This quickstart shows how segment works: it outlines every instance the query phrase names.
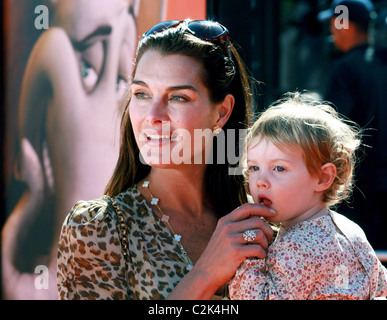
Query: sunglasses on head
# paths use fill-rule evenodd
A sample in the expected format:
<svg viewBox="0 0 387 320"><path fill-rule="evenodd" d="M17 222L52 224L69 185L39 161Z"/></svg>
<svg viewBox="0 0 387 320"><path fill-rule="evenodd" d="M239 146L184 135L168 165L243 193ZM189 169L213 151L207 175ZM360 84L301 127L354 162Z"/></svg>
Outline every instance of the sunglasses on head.
<svg viewBox="0 0 387 320"><path fill-rule="evenodd" d="M230 53L230 49L228 45L229 37L229 33L227 29L222 25L217 22L206 20L196 20L187 19L183 20L175 20L165 21L158 24L153 27L143 34L142 39L150 35L163 31L167 29L174 28L184 23L187 31L198 38L202 40L213 42L218 41L224 40L226 45L226 49L229 57L231 57Z"/></svg>

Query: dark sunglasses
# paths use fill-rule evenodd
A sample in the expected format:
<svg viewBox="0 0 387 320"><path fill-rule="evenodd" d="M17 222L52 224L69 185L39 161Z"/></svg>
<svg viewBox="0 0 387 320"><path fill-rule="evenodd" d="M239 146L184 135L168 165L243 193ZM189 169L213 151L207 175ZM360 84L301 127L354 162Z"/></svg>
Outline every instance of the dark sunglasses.
<svg viewBox="0 0 387 320"><path fill-rule="evenodd" d="M165 21L158 24L153 27L143 34L142 39L148 36L162 31L167 29L174 28L184 23L187 31L198 38L202 40L213 42L222 40L225 41L227 53L229 57L231 57L230 50L228 43L229 39L229 33L227 29L222 25L217 22L206 20L196 20L187 19L183 20L175 20Z"/></svg>

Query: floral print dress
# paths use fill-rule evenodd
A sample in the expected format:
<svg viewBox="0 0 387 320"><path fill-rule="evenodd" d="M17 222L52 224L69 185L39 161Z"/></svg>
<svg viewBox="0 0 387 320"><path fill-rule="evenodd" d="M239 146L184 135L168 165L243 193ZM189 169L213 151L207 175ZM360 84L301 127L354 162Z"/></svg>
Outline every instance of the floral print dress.
<svg viewBox="0 0 387 320"><path fill-rule="evenodd" d="M281 228L276 239L269 248L265 259L249 258L241 265L229 285L230 298L240 300L262 300L266 299L273 300L341 299L371 299L387 296L387 270L380 262L361 228L355 223L336 212L330 211L329 214L312 220L302 222L286 229Z"/></svg>

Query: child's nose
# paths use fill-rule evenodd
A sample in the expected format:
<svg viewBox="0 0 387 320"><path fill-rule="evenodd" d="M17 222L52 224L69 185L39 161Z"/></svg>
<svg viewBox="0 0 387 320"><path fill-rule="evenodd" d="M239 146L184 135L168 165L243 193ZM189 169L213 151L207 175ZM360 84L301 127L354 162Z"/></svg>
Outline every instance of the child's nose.
<svg viewBox="0 0 387 320"><path fill-rule="evenodd" d="M259 177L256 182L257 187L260 188L266 188L266 189L270 187L270 182L269 184L268 180L263 177Z"/></svg>

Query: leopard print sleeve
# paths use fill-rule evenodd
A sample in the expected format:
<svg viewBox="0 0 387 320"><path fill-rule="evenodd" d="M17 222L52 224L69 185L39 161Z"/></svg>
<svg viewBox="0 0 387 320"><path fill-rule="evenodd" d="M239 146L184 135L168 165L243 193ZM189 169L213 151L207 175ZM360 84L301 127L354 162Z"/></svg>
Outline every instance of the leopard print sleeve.
<svg viewBox="0 0 387 320"><path fill-rule="evenodd" d="M63 224L59 241L58 252L58 270L57 275L58 299L128 299L127 292L127 272L131 270L123 256L121 247L119 231L117 227L116 217L111 206L105 198L95 200L78 202L72 209Z"/></svg>
<svg viewBox="0 0 387 320"><path fill-rule="evenodd" d="M104 196L102 198L90 201L80 201L72 208L63 225L58 248L58 278L59 299L140 299L165 299L187 273L186 264L183 251L171 232L163 222L154 213L135 185L114 197Z"/></svg>

